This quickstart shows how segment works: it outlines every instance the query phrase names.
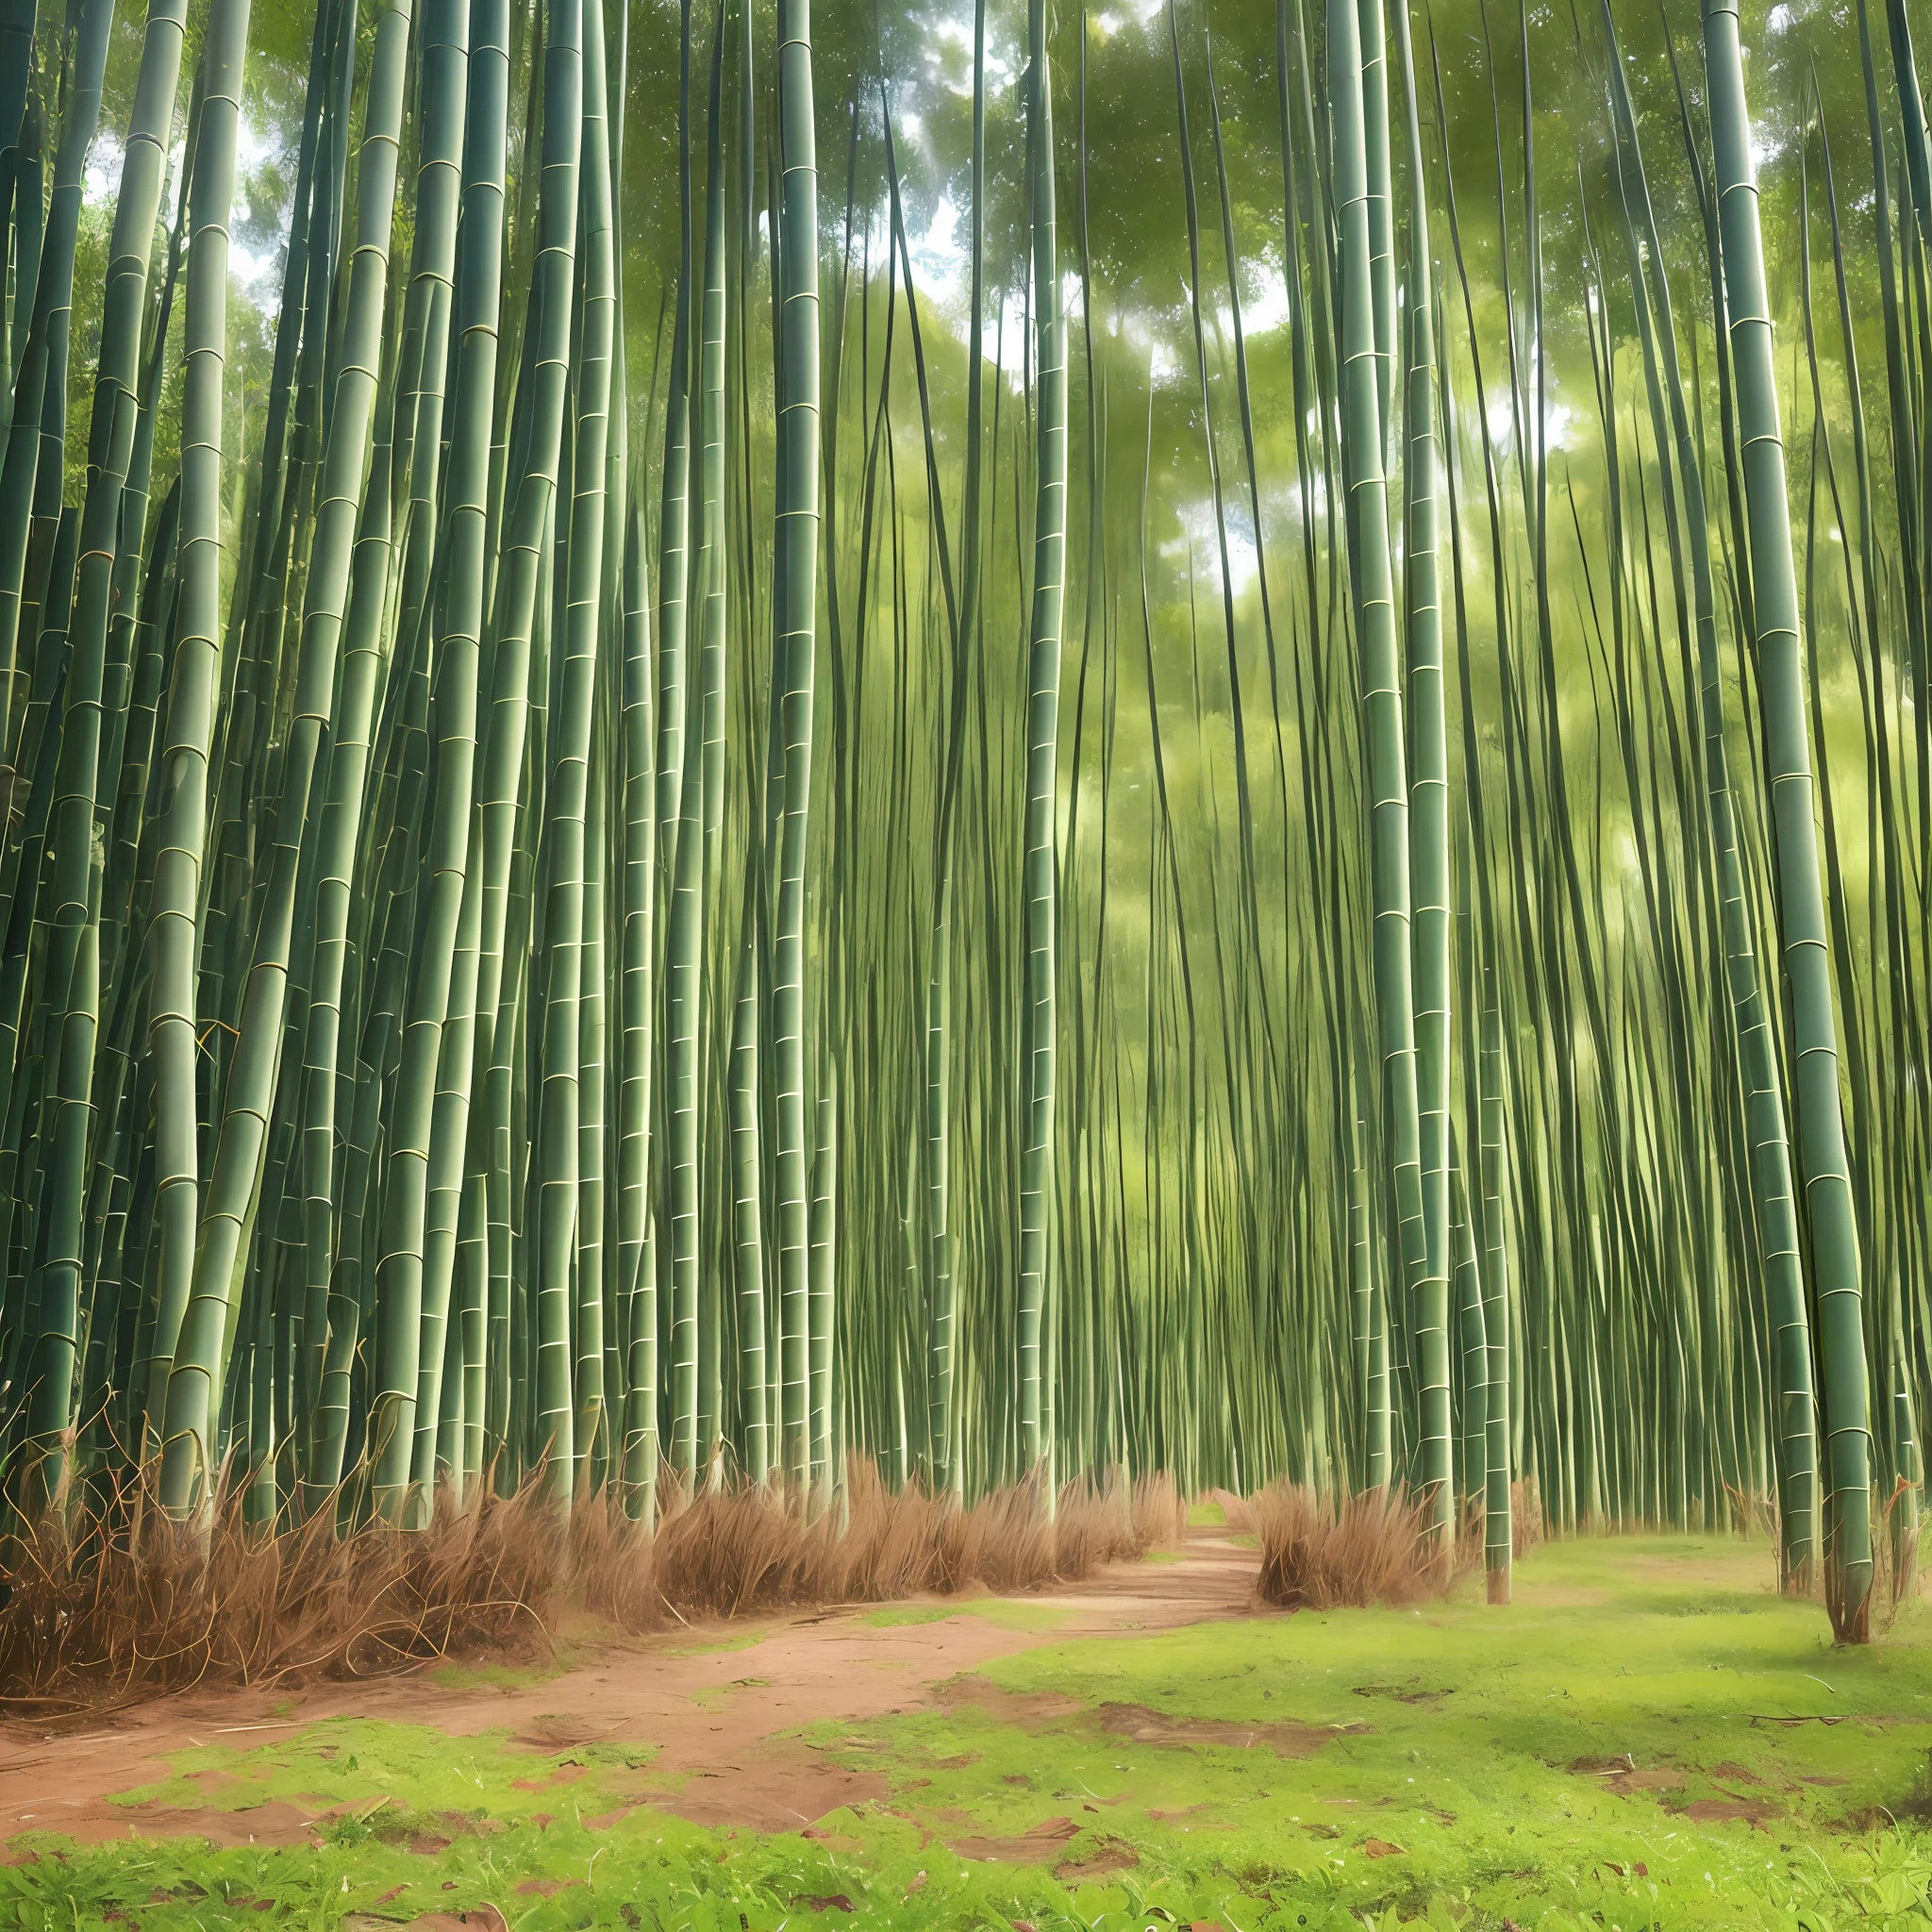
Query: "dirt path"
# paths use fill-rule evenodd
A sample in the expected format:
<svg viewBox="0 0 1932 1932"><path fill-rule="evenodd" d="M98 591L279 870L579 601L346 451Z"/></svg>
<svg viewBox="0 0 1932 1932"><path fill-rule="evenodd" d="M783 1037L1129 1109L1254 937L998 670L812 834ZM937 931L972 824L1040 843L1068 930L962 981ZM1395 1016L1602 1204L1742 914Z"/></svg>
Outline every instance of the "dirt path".
<svg viewBox="0 0 1932 1932"><path fill-rule="evenodd" d="M829 1717L853 1721L937 1707L942 1681L1045 1642L1155 1632L1249 1612L1258 1557L1217 1532L1191 1532L1175 1560L1109 1566L1080 1583L1025 1598L1060 1612L1050 1627L1016 1629L979 1616L881 1625L866 1620L876 1606L847 1606L750 1624L760 1634L743 1645L746 1624L702 1626L632 1642L601 1642L563 1674L511 1689L441 1686L428 1676L273 1690L216 1690L160 1699L100 1719L58 1724L0 1721L0 1840L26 1831L55 1831L81 1839L198 1832L224 1841L294 1842L308 1837L308 1823L292 1806L266 1805L242 1812L113 1805L111 1794L165 1777L169 1754L198 1745L245 1746L327 1718L356 1716L436 1726L455 1737L508 1726L516 1741L549 1756L591 1740L656 1745L651 1771L686 1779L677 1794L654 1800L699 1823L771 1830L796 1828L841 1806L884 1792L881 1779L830 1765L791 1733Z"/></svg>

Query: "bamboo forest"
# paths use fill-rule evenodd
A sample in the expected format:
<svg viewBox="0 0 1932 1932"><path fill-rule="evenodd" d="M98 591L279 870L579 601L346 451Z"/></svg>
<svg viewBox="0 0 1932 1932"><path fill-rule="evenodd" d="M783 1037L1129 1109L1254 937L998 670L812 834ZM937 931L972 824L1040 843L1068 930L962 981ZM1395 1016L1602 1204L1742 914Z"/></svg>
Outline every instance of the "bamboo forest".
<svg viewBox="0 0 1932 1932"><path fill-rule="evenodd" d="M0 0L0 1927L648 1927L1336 1928L1932 1927L1932 1620L1917 1555L1932 1349L1932 172L1920 0Z"/></svg>

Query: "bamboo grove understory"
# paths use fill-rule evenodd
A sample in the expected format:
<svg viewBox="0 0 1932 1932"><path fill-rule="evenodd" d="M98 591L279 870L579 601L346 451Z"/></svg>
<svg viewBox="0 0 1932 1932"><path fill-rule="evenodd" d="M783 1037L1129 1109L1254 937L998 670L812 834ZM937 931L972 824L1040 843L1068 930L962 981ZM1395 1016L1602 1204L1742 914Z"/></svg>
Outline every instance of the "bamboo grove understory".
<svg viewBox="0 0 1932 1932"><path fill-rule="evenodd" d="M1797 11L1489 0L1056 0L818 9L807 0L335 0L252 21L249 0L0 1L6 419L0 426L0 1251L8 1507L18 1524L156 1469L161 1507L189 1523L239 1489L251 1523L425 1524L435 1496L539 1484L560 1514L605 1495L648 1523L664 1481L772 1483L806 1511L834 1506L846 1456L960 1496L1123 1468L1201 1487L1407 1488L1441 1539L1480 1520L1493 1597L1507 1600L1512 1483L1529 1478L1557 1526L1775 1520L1785 1583L1824 1589L1841 1635L1868 1633L1875 1566L1911 1566L1928 1361L1932 777L1932 155L1906 0L1821 0Z"/></svg>

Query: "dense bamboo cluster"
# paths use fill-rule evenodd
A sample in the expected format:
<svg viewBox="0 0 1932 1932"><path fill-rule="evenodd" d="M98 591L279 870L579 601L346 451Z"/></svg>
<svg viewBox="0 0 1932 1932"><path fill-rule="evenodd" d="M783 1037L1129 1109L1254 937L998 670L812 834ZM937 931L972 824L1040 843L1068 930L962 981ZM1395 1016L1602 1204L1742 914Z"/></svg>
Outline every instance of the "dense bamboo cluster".
<svg viewBox="0 0 1932 1932"><path fill-rule="evenodd" d="M1823 1576L1840 1631L1865 1633L1877 1552L1911 1563L1928 1341L1932 493L1932 159L1904 0L1839 27L1705 1L1697 18L1410 12L1403 0L1277 0L1271 9L968 0L926 62L916 8L814 21L808 0L315 0L306 59L242 0L151 0L144 23L8 0L0 47L6 393L0 479L0 1255L9 1507L27 1517L155 1461L164 1508L189 1522L241 1485L251 1521L426 1522L434 1493L539 1484L560 1512L605 1492L648 1522L659 1481L771 1483L815 1509L853 1452L960 1495L1118 1466L1201 1484L1408 1490L1436 1539L1480 1516L1493 1597L1507 1599L1512 1484L1530 1477L1556 1523L1716 1523L1774 1506L1788 1584ZM274 291L230 273L234 241L267 225Z"/></svg>

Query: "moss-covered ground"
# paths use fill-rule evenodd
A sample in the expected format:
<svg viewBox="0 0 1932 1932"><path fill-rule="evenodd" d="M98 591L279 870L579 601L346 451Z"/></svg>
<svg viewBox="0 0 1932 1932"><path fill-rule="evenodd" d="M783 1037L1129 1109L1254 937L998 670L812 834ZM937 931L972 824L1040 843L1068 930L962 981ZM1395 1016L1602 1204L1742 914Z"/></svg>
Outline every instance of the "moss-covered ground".
<svg viewBox="0 0 1932 1932"><path fill-rule="evenodd" d="M363 1932L416 1921L534 1932L591 1925L729 1932L824 1926L1052 1928L1932 1928L1932 1609L1911 1608L1869 1650L1833 1650L1821 1609L1771 1594L1763 1546L1681 1540L1568 1542L1530 1553L1511 1609L1485 1608L1473 1587L1423 1609L1262 1616L1141 1637L1058 1640L1052 1601L970 1605L957 1613L1009 1619L1040 1641L905 1715L817 1726L801 1741L831 1761L875 1774L883 1796L791 1835L700 1827L663 1808L678 1780L654 1773L649 1744L590 1744L544 1754L505 1734L452 1739L429 1726L345 1718L181 1753L166 1784L127 1793L127 1802L236 1814L231 1848L196 1837L83 1843L16 1836L0 1877L0 1927L198 1932L231 1925ZM244 1841L249 1810L315 1822L280 1847ZM922 1606L870 1613L879 1620L946 1615Z"/></svg>

